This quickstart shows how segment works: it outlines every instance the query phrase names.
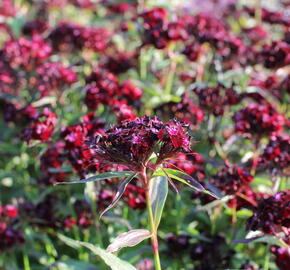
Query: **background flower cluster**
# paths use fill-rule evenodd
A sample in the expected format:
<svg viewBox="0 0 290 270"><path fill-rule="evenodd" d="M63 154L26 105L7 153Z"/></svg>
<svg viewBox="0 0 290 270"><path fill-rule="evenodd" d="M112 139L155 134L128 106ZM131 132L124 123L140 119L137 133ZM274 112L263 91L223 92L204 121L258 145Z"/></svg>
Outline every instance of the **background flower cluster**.
<svg viewBox="0 0 290 270"><path fill-rule="evenodd" d="M138 228L146 224L145 203L145 189L135 180L129 183L116 208L110 211L99 221L99 215L112 201L119 183L119 179L109 179L96 184L53 186L58 182L84 178L102 172L134 170L154 153L153 148L159 143L160 150L158 158L163 161L165 167L184 171L209 189L222 196L222 201L208 195L197 193L181 185L170 191L159 230L160 254L164 269L194 269L203 270L232 268L239 269L290 269L290 144L289 127L290 65L289 2L281 0L261 1L231 0L179 1L41 0L2 0L0 4L0 154L0 269L106 269L100 260L82 248L76 251L64 245L57 237L59 233L104 247L117 235L131 228ZM122 250L119 257L135 265L139 269L153 269L149 242L145 246ZM245 245L245 239L254 231L264 237ZM184 126L190 136L184 137ZM172 158L178 149L184 151ZM116 144L122 152L115 153Z"/></svg>

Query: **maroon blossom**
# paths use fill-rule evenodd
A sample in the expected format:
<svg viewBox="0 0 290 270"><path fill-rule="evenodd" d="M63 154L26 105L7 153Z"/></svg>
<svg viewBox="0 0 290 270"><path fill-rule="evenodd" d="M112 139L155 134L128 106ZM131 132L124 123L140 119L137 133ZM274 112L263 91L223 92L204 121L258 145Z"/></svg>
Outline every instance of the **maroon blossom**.
<svg viewBox="0 0 290 270"><path fill-rule="evenodd" d="M51 63L46 63L38 67L36 70L37 77L36 78L37 80L34 87L38 88L41 92L41 95L44 96L48 94L50 92L56 90L62 90L64 87L69 86L73 83L77 81L77 76L75 72L71 69L64 66L62 63L58 62L49 62Z"/></svg>
<svg viewBox="0 0 290 270"><path fill-rule="evenodd" d="M282 12L276 11L271 11L265 8L262 8L262 20L265 22L272 24L279 24L283 25L288 26L290 25L289 20ZM255 10L256 9L247 7L246 6L245 11L248 12L250 16L255 16Z"/></svg>
<svg viewBox="0 0 290 270"><path fill-rule="evenodd" d="M4 44L3 51L3 55L5 59L9 62L11 66L17 68L22 67L28 70L30 70L34 67L42 63L50 56L51 52L51 48L46 42L39 38L35 36L32 40L26 39L22 37L17 40L12 40L8 41Z"/></svg>
<svg viewBox="0 0 290 270"><path fill-rule="evenodd" d="M217 85L219 86L213 87L195 88L194 91L197 94L199 102L200 107L210 113L214 114L215 116L219 116L223 115L225 111L229 106L238 104L240 100L239 96L233 88L227 88L222 85Z"/></svg>
<svg viewBox="0 0 290 270"><path fill-rule="evenodd" d="M61 168L63 164L65 159L64 150L65 144L62 142L57 142L56 144L50 145L41 157L40 159L41 165L40 164L41 171L46 175L40 179L40 182L47 185L53 184L57 182L64 181L66 177L66 173L64 172L58 172L56 173L50 170L56 169L60 169Z"/></svg>
<svg viewBox="0 0 290 270"><path fill-rule="evenodd" d="M131 68L136 66L136 59L138 56L136 52L129 52L119 51L116 49L112 51L114 52L110 52L103 56L100 61L100 67L106 69L114 74L121 74L126 72Z"/></svg>
<svg viewBox="0 0 290 270"><path fill-rule="evenodd" d="M194 177L198 177L198 179L204 179L205 175L204 169L203 167L204 163L204 159L202 155L196 152L192 152L188 153L180 153L173 159L168 160L168 164L167 162L165 166L166 167L180 170Z"/></svg>
<svg viewBox="0 0 290 270"><path fill-rule="evenodd" d="M280 174L289 175L290 153L290 136L285 134L280 134L282 135L273 136L271 137L269 142L264 151L259 159L258 164L259 169L266 169L275 174L279 173Z"/></svg>
<svg viewBox="0 0 290 270"><path fill-rule="evenodd" d="M74 204L74 209L76 213L77 217L76 224L82 228L86 228L90 227L93 223L93 213L91 207L87 201L83 200L76 200L76 202Z"/></svg>
<svg viewBox="0 0 290 270"><path fill-rule="evenodd" d="M95 155L96 157L112 163L123 164L134 170L139 170L146 166L150 156L155 151L159 152L157 163L161 163L165 158L169 158L181 151L189 150L189 138L186 134L184 127L181 123L174 121L164 124L156 117L151 118L146 116L141 118L137 118L133 121L124 121L105 132L105 135L98 138L98 142L92 143L90 147L95 151ZM159 151L155 148L159 147Z"/></svg>
<svg viewBox="0 0 290 270"><path fill-rule="evenodd" d="M52 30L48 37L48 39L51 43L54 51L68 52L82 49L83 44L82 43L81 34L83 29L82 26L66 22L62 22L64 23L61 23Z"/></svg>
<svg viewBox="0 0 290 270"><path fill-rule="evenodd" d="M251 209L256 207L257 194L252 190L249 184L254 180L253 176L246 170L241 168L236 165L226 165L216 174L209 179L208 182L210 185L216 188L225 195L229 195L234 196L227 203L229 207L237 209L243 208L243 207ZM199 197L202 204L206 204L214 200L213 198L207 195L201 194L193 193L193 198Z"/></svg>
<svg viewBox="0 0 290 270"><path fill-rule="evenodd" d="M269 104L263 105L250 104L250 105L242 109L235 113L233 117L235 124L235 131L238 133L246 134L251 137L252 135L265 136L270 134L279 132L283 130L283 126L285 122L285 119L283 115L279 114L273 106Z"/></svg>
<svg viewBox="0 0 290 270"><path fill-rule="evenodd" d="M16 13L16 9L12 0L2 0L0 4L0 15L6 17L14 17Z"/></svg>
<svg viewBox="0 0 290 270"><path fill-rule="evenodd" d="M146 202L145 189L132 184L129 184L126 188L125 192L123 193L123 197L122 199L128 204L130 208L135 209L140 209L142 210L146 208Z"/></svg>
<svg viewBox="0 0 290 270"><path fill-rule="evenodd" d="M181 121L187 124L192 128L197 128L198 124L202 122L204 117L203 111L195 104L190 96L186 93L181 96L181 101L177 103L175 102L170 102L163 104L156 108L155 109L155 110L157 114L162 116L163 119L172 118L176 118Z"/></svg>
<svg viewBox="0 0 290 270"><path fill-rule="evenodd" d="M290 64L290 45L285 42L280 41L276 41L269 44L264 45L260 53L261 60L265 67L270 69L274 69L286 66Z"/></svg>
<svg viewBox="0 0 290 270"><path fill-rule="evenodd" d="M258 206L253 215L253 216L248 219L247 224L247 228L250 230L260 230L267 234L275 234L282 231L286 232L287 231L290 235L290 190L286 190L277 193L269 198L259 201Z"/></svg>
<svg viewBox="0 0 290 270"><path fill-rule="evenodd" d="M88 132L86 127L84 126L86 125L78 124L80 125L70 126L66 127L63 131L62 129L61 137L63 138L65 142L66 148L71 149L73 149L77 147L83 146L84 143Z"/></svg>
<svg viewBox="0 0 290 270"><path fill-rule="evenodd" d="M272 246L270 250L273 255L274 253L275 258L275 262L279 269L282 270L288 270L288 269L290 265L290 253L289 248L276 246ZM290 245L290 238L285 237L283 240L289 247Z"/></svg>
<svg viewBox="0 0 290 270"><path fill-rule="evenodd" d="M89 75L86 79L87 86L86 91L85 103L91 110L95 110L99 104L103 104L108 105L112 103L112 97L117 96L119 85L118 78L113 74L103 69L97 69Z"/></svg>
<svg viewBox="0 0 290 270"><path fill-rule="evenodd" d="M49 27L47 21L43 19L37 19L30 21L26 22L22 28L22 33L29 36L38 35L44 33L48 28Z"/></svg>
<svg viewBox="0 0 290 270"><path fill-rule="evenodd" d="M47 142L51 136L55 128L56 123L57 119L57 116L47 108L45 108L41 114L40 114L38 119L33 122L28 128L24 129L22 137L23 140L28 142L31 140L39 140L42 142Z"/></svg>
<svg viewBox="0 0 290 270"><path fill-rule="evenodd" d="M249 39L252 44L255 44L260 42L266 39L269 35L269 34L262 26L258 25L253 27L247 28L243 28L242 30L245 34L248 39Z"/></svg>
<svg viewBox="0 0 290 270"><path fill-rule="evenodd" d="M117 102L117 104L113 106L113 112L115 113L117 120L118 123L120 123L125 120L135 120L137 117L134 112L134 108L127 105L126 102Z"/></svg>
<svg viewBox="0 0 290 270"><path fill-rule="evenodd" d="M0 204L0 250L1 252L13 247L14 246L20 243L20 244L24 242L24 238L17 225L18 209L16 206L12 205L6 205L4 206Z"/></svg>
<svg viewBox="0 0 290 270"><path fill-rule="evenodd" d="M143 91L138 87L134 85L132 81L128 80L125 80L120 86L120 93L122 96L123 97L131 103L135 101L140 99L142 97L143 93Z"/></svg>

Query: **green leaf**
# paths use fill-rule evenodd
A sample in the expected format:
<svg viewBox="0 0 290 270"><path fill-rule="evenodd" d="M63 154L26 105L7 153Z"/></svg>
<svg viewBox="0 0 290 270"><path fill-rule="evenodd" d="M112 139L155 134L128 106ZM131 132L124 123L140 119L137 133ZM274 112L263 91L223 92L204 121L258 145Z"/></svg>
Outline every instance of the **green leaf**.
<svg viewBox="0 0 290 270"><path fill-rule="evenodd" d="M206 193L207 194L217 199L221 199L221 197L217 194L212 191L210 191L206 189L197 181L191 176L187 174L184 172L178 170L167 168L163 168L158 170L154 173L154 176L166 176L172 178L181 182L200 192Z"/></svg>
<svg viewBox="0 0 290 270"><path fill-rule="evenodd" d="M267 243L273 245L277 245L281 247L288 248L288 245L283 241L274 236L270 235L260 235L250 238L243 239L237 240L233 240L232 243L237 244L241 244L258 243Z"/></svg>
<svg viewBox="0 0 290 270"><path fill-rule="evenodd" d="M107 251L110 252L115 252L119 250L124 247L132 247L138 244L144 240L149 238L152 236L151 235L150 231L143 229L134 229L136 230L131 230L127 232L121 234L114 239L112 243L108 246Z"/></svg>
<svg viewBox="0 0 290 270"><path fill-rule="evenodd" d="M85 179L79 180L75 180L67 182L60 182L56 183L56 185L71 184L87 183L88 182L98 181L113 178L118 178L126 176L128 176L132 175L133 171L118 171L114 172L108 172L93 176Z"/></svg>
<svg viewBox="0 0 290 270"><path fill-rule="evenodd" d="M165 176L159 176L151 179L149 185L149 196L151 204L155 229L157 230L158 227L160 222L163 210L167 196L168 192L168 182Z"/></svg>
<svg viewBox="0 0 290 270"><path fill-rule="evenodd" d="M56 270L56 269L67 270L80 270L78 269L87 270L95 270L100 269L95 266L95 265L85 262L78 261L76 260L71 259L63 261L58 261L52 264L49 269Z"/></svg>
<svg viewBox="0 0 290 270"><path fill-rule="evenodd" d="M92 251L95 255L100 256L109 267L113 270L137 270L136 268L127 262L120 259L116 256L100 248L89 243L74 240L65 236L61 234L58 234L59 239L69 246L77 249L81 247L82 246L87 248Z"/></svg>
<svg viewBox="0 0 290 270"><path fill-rule="evenodd" d="M197 190L198 191L205 191L205 188L198 182L189 175L181 171L167 168L163 168L163 172L162 170L158 170L153 174L156 176L164 176L168 175L169 177L179 181Z"/></svg>
<svg viewBox="0 0 290 270"><path fill-rule="evenodd" d="M138 173L136 172L135 174L134 172L122 181L118 188L118 190L113 199L110 205L101 213L100 218L109 210L114 207L114 206L119 200L123 194L128 184L135 178Z"/></svg>

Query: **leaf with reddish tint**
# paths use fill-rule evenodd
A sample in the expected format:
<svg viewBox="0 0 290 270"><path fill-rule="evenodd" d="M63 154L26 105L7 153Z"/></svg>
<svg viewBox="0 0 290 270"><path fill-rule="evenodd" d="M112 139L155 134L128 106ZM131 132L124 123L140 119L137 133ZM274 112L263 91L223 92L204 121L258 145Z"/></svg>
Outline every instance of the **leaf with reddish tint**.
<svg viewBox="0 0 290 270"><path fill-rule="evenodd" d="M123 194L128 184L135 178L138 173L136 172L137 173L132 172L127 178L122 181L118 188L118 190L110 205L101 213L100 218L109 210L114 207L114 206L119 200Z"/></svg>
<svg viewBox="0 0 290 270"><path fill-rule="evenodd" d="M124 247L132 247L138 244L144 240L151 237L151 235L150 231L143 229L137 229L135 230L131 230L127 232L121 234L116 238L113 241L108 247L106 251L109 252L115 252L119 250Z"/></svg>
<svg viewBox="0 0 290 270"><path fill-rule="evenodd" d="M77 249L84 247L92 251L95 255L100 256L109 267L113 270L137 270L134 266L129 263L125 261L120 259L113 254L110 253L104 250L99 247L95 246L92 244L85 242L78 241L70 238L64 235L58 233L58 238L66 244L71 247Z"/></svg>

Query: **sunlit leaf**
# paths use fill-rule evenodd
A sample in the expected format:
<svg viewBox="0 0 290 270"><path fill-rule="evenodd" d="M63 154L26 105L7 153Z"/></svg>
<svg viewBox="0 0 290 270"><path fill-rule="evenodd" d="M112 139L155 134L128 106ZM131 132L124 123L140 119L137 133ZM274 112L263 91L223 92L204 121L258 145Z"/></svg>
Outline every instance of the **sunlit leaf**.
<svg viewBox="0 0 290 270"><path fill-rule="evenodd" d="M271 245L277 245L286 248L288 248L288 245L280 239L277 238L277 237L270 235L260 235L250 238L241 239L237 240L233 240L232 243L237 244L241 244L258 243L267 243Z"/></svg>
<svg viewBox="0 0 290 270"><path fill-rule="evenodd" d="M143 229L134 229L136 230L131 230L127 232L121 234L113 240L113 242L108 246L107 251L110 252L115 252L122 248L127 247L132 247L138 244L144 240L151 237L151 235L150 231Z"/></svg>
<svg viewBox="0 0 290 270"><path fill-rule="evenodd" d="M168 191L168 182L165 176L157 176L159 177L155 177L150 180L149 189L149 196L151 204L153 215L154 224L156 229L158 228L161 218L165 202L167 197Z"/></svg>
<svg viewBox="0 0 290 270"><path fill-rule="evenodd" d="M199 191L205 191L205 189L199 182L194 179L189 175L181 171L173 169L165 168L163 168L164 172L161 170L156 171L154 174L156 176L166 176L167 173L168 176L185 184ZM165 171L166 173L165 175Z"/></svg>
<svg viewBox="0 0 290 270"><path fill-rule="evenodd" d="M78 249L83 246L87 248L92 251L95 255L100 256L109 267L113 270L137 270L136 268L127 262L120 259L116 256L100 248L89 243L78 241L75 240L67 237L61 234L58 234L59 239L69 246L73 248Z"/></svg>

